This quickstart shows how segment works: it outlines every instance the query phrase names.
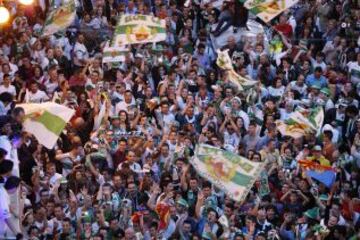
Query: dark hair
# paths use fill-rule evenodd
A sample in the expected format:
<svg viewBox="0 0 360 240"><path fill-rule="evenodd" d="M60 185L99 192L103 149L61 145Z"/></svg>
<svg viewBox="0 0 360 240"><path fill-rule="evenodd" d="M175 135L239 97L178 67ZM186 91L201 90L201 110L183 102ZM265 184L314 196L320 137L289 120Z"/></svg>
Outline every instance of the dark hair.
<svg viewBox="0 0 360 240"><path fill-rule="evenodd" d="M317 66L314 70L314 72L318 72L322 73L323 72L322 68L318 66L318 68Z"/></svg>
<svg viewBox="0 0 360 240"><path fill-rule="evenodd" d="M323 132L324 136L325 136L330 139L332 139L333 135L333 132L329 130L326 130Z"/></svg>
<svg viewBox="0 0 360 240"><path fill-rule="evenodd" d="M7 92L4 92L0 94L0 101L2 101L4 103L12 102L13 100L13 95L12 97L11 93Z"/></svg>

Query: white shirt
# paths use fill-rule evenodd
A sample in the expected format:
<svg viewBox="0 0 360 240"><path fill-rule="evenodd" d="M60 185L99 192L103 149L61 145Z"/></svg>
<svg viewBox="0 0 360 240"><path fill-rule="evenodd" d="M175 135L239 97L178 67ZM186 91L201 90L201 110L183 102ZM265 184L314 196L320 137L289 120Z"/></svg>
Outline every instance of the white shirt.
<svg viewBox="0 0 360 240"><path fill-rule="evenodd" d="M356 84L360 82L360 66L357 61L353 62L349 62L347 65L348 69L348 72L350 75L351 82L354 84Z"/></svg>
<svg viewBox="0 0 360 240"><path fill-rule="evenodd" d="M6 92L10 93L11 95L16 96L16 89L13 85L9 85L7 88L5 85L0 85L0 94Z"/></svg>
<svg viewBox="0 0 360 240"><path fill-rule="evenodd" d="M88 59L89 58L89 54L87 49L85 45L78 42L77 41L74 47L74 50L73 51L77 59L82 60Z"/></svg>
<svg viewBox="0 0 360 240"><path fill-rule="evenodd" d="M128 108L131 106L135 106L135 105L132 100L131 104L130 102L129 104L124 101L122 101L120 102L115 105L115 109L114 114L116 116L118 115L120 110L125 110L128 114L130 109Z"/></svg>
<svg viewBox="0 0 360 240"><path fill-rule="evenodd" d="M49 99L49 98L45 92L40 90L36 90L38 91L35 93L30 92L32 91L28 91L27 96L25 98L28 102L33 103L40 103L46 101L50 100Z"/></svg>
<svg viewBox="0 0 360 240"><path fill-rule="evenodd" d="M0 189L0 238L2 239L3 236L6 231L7 227L5 220L10 218L11 216L9 209L10 199L8 194L4 187L1 184Z"/></svg>

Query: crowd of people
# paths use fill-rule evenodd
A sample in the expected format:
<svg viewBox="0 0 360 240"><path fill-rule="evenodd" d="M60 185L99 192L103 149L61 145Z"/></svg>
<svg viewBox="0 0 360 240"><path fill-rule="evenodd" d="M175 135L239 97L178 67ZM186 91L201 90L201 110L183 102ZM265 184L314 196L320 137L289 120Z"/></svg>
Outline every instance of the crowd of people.
<svg viewBox="0 0 360 240"><path fill-rule="evenodd" d="M96 240L119 239L212 239L248 240L279 239L293 240L360 239L360 122L359 114L360 86L360 8L358 0L301 0L267 24L245 9L240 1L223 0L220 9L213 6L214 1L198 1L78 0L76 21L65 31L46 37L40 35L50 4L39 1L30 6L4 1L12 15L12 21L1 26L0 45L0 240L15 236L19 239L91 239ZM202 142L240 155L252 161L265 163L269 191L265 194L259 191L259 181L255 183L243 202L236 202L197 173L190 163L196 146ZM166 40L159 43L133 44L124 62L102 64L102 49L114 30L117 20L123 14L138 14L153 15L166 20ZM27 117L20 103L40 103L54 101L76 110L75 114L67 125L53 149L44 148L34 136L23 130L23 121ZM298 138L281 135L277 129L276 120L287 120L297 108L310 109L318 106L324 108L325 118L320 134L310 132ZM258 81L254 87L241 91L233 84L227 73L216 65L217 54L212 40L230 29L234 31L221 49L227 49L236 72L243 77ZM336 173L336 180L329 186L306 175L297 161L309 159L331 167ZM245 24L249 17L262 24L266 31L255 36L235 37L245 31L252 31ZM101 111L105 111L102 121L97 118Z"/></svg>

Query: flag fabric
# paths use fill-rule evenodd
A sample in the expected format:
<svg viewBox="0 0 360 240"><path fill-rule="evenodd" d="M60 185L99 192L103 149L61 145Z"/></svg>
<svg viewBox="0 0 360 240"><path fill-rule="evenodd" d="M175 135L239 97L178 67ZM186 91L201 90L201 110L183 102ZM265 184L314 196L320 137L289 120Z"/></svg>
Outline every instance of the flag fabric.
<svg viewBox="0 0 360 240"><path fill-rule="evenodd" d="M206 179L223 191L231 198L235 201L241 201L245 199L251 188L263 169L265 163L253 162L232 152L227 151L205 144L196 145L195 154L191 161L191 163L199 175Z"/></svg>
<svg viewBox="0 0 360 240"><path fill-rule="evenodd" d="M268 176L266 172L267 171L262 171L260 175L260 177L258 191L261 197L262 197L270 193L270 190L268 182Z"/></svg>
<svg viewBox="0 0 360 240"><path fill-rule="evenodd" d="M45 21L44 26L42 32L42 36L48 36L63 30L65 29L72 24L75 19L76 15L76 11L75 2L74 0L65 0L62 5L56 8L51 8L51 9Z"/></svg>
<svg viewBox="0 0 360 240"><path fill-rule="evenodd" d="M270 21L284 11L289 8L296 4L299 0L247 0L244 5L247 9L266 23ZM240 0L240 2L245 2L242 0Z"/></svg>
<svg viewBox="0 0 360 240"><path fill-rule="evenodd" d="M120 47L124 45L141 43L156 42L164 41L166 38L166 27L165 20L153 16L145 15L137 15L139 14L131 15L126 14L121 16L119 21L115 29L113 40L113 47Z"/></svg>
<svg viewBox="0 0 360 240"><path fill-rule="evenodd" d="M324 120L324 112L322 107L315 107L317 108L310 109L296 108L295 112L291 113L289 119L284 121L280 120L276 121L277 127L280 133L284 136L290 136L294 138L298 138L303 136L309 133L314 133L319 134Z"/></svg>
<svg viewBox="0 0 360 240"><path fill-rule="evenodd" d="M56 143L61 133L70 119L73 115L75 111L62 105L52 102L45 102L47 103L35 104L21 104L17 106L24 108L25 114L25 120L23 124L24 130L34 135L39 142L41 144L47 148L52 149Z"/></svg>
<svg viewBox="0 0 360 240"><path fill-rule="evenodd" d="M229 50L227 49L223 51L222 51L218 49L217 52L217 58L216 63L220 69L227 71L229 80L240 90L238 91L243 91L245 87L246 88L248 89L258 83L257 81L247 79L237 74L233 67L231 59L228 53Z"/></svg>
<svg viewBox="0 0 360 240"><path fill-rule="evenodd" d="M307 170L306 173L308 176L316 180L317 180L325 185L329 188L331 188L336 179L336 174L335 172L330 170L322 171L311 170Z"/></svg>
<svg viewBox="0 0 360 240"><path fill-rule="evenodd" d="M335 169L330 166L321 165L321 164L317 162L312 160L311 158L307 158L307 159L298 161L299 166L303 169L306 175L324 184L329 188L332 186L336 179L336 174Z"/></svg>
<svg viewBox="0 0 360 240"><path fill-rule="evenodd" d="M167 228L170 220L170 207L167 203L163 202L159 202L156 204L155 211L159 217L159 224L158 229L159 231L164 230Z"/></svg>
<svg viewBox="0 0 360 240"><path fill-rule="evenodd" d="M126 55L127 54L129 53L129 50L123 46L115 46L113 45L108 41L105 46L103 50L103 63L124 62Z"/></svg>

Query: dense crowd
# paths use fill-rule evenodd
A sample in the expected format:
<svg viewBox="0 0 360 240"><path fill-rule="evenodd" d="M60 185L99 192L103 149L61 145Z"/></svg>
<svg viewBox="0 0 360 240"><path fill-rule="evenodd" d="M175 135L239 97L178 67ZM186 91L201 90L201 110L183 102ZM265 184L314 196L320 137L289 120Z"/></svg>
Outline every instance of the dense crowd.
<svg viewBox="0 0 360 240"><path fill-rule="evenodd" d="M267 24L248 12L241 2L224 0L219 8L215 8L212 1L78 0L76 21L65 31L46 37L40 35L50 4L40 1L31 6L4 1L12 15L12 21L1 26L0 45L0 240L14 235L19 239L91 239L96 240L119 239L228 239L233 240L294 239L360 239L360 120L359 116L360 84L360 8L358 0L302 0ZM204 143L236 153L252 161L265 163L269 192L260 195L258 180L243 202L235 202L205 179L200 177L190 163L198 143ZM158 43L133 44L124 62L102 64L102 49L110 37L121 14L138 14L153 15L166 20L166 41ZM18 103L40 103L53 100L75 110L75 114L67 125L53 150L43 147L34 136L23 130L22 123L27 116ZM326 114L321 134L311 133L296 139L281 135L277 129L276 120L287 120L298 107L311 109L320 105ZM216 65L217 55L213 40L232 30L222 49L228 49L235 70L240 76L258 81L254 87L241 91L234 86L228 74ZM306 175L297 162L306 158L330 167L336 171L336 180L330 187ZM246 25L248 18L258 22L266 30L253 37L244 35L240 38L235 36L252 30ZM103 108L106 115L100 123L97 119Z"/></svg>

